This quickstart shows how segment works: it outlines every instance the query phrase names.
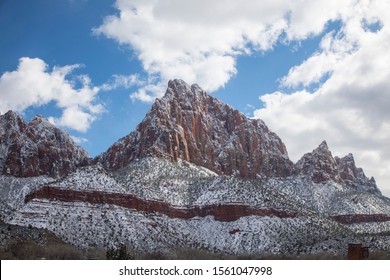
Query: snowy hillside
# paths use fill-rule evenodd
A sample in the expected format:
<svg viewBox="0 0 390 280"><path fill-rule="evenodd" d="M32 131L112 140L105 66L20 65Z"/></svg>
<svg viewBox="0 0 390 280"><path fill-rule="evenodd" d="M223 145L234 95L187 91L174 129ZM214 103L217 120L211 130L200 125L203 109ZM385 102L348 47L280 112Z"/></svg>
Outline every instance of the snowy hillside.
<svg viewBox="0 0 390 280"><path fill-rule="evenodd" d="M328 199L309 200L310 194L314 197L336 197L341 201L350 198L342 186L326 184L309 184L292 178L290 183L273 181L262 182L255 180L244 180L231 176L217 176L212 172L184 162L175 163L157 158L145 158L137 161L113 174L108 173L98 166L81 168L62 180L49 182L47 186L58 187L65 190L92 191L131 194L148 201L163 201L181 209L214 205L248 205L257 209L278 209L298 214L292 217L275 216L271 214L263 216L247 215L232 221L216 220L212 215L187 219L170 217L157 211L145 212L109 204L61 201L61 197L54 199L34 198L5 220L10 223L27 226L31 225L51 230L64 240L80 247L109 247L124 243L133 250L147 252L161 251L167 253L182 248L201 248L216 252L232 254L264 254L279 253L283 254L314 253L326 251L340 255L344 253L345 247L348 242L365 239L354 234L363 232L361 224L345 225L339 224L330 217L334 213L325 211ZM368 223L366 234L386 232L390 222ZM294 193L290 190L301 185L301 190ZM378 200L366 201L373 203L381 200L376 195L370 194ZM388 244L381 242L382 249Z"/></svg>
<svg viewBox="0 0 390 280"><path fill-rule="evenodd" d="M66 203L58 201L35 200L30 203L12 219L12 223L23 225L31 225L49 229L65 240L82 247L95 246L110 247L124 242L131 249L149 252L160 251L165 252L174 251L181 248L203 248L211 251L238 254L303 253L311 253L322 251L326 245L337 244L332 250L340 254L344 248L346 239L334 239L346 234L346 230L335 222L313 216L292 218L264 217L248 216L232 222L215 221L211 216L186 220L182 219L171 219L163 215L155 214L146 215L132 210L120 207L107 205L94 205L83 203Z"/></svg>

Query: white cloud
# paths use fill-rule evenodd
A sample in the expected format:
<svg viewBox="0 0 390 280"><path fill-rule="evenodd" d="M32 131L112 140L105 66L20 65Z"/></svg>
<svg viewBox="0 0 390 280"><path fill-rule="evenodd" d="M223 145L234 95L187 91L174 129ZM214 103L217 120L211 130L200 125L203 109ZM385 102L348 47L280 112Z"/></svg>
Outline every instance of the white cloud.
<svg viewBox="0 0 390 280"><path fill-rule="evenodd" d="M88 142L88 139L86 138L74 136L71 136L72 139L75 143L80 144Z"/></svg>
<svg viewBox="0 0 390 280"><path fill-rule="evenodd" d="M320 48L321 50L312 55L305 61L301 64L290 69L288 75L282 79L282 85L289 87L296 87L301 85L306 87L319 82L327 74L331 74L336 64L355 50L354 45L347 41L346 43L344 37L340 37L340 32L335 37L334 32L330 32L323 37L321 41Z"/></svg>
<svg viewBox="0 0 390 280"><path fill-rule="evenodd" d="M186 1L178 0L163 1L151 0L117 0L115 6L119 11L119 15L113 15L106 17L102 25L94 29L94 34L102 34L115 40L120 44L130 46L137 54L145 70L154 81L154 85L166 85L167 79L180 78L185 80L189 83L199 83L205 90L214 91L224 86L236 72L236 60L237 56L270 49L285 34L285 40L302 40L314 34L319 34L329 20L336 20L354 1L329 0L325 1L295 1L284 0L264 1L252 1L248 0L234 1L200 0L190 0ZM132 95L132 99L140 99L144 101L150 101L157 97L161 96L163 92L155 92L144 88Z"/></svg>
<svg viewBox="0 0 390 280"><path fill-rule="evenodd" d="M139 77L137 74L133 74L126 76L122 75L114 74L109 81L104 84L100 86L100 89L104 91L109 91L114 90L120 88L128 89L132 87L133 86L139 86L144 85L144 83Z"/></svg>
<svg viewBox="0 0 390 280"><path fill-rule="evenodd" d="M63 112L62 117L58 118L49 117L50 122L57 126L69 127L76 130L83 132L84 132L89 128L91 124L96 118L94 115L88 112L83 111L80 107L76 106L72 106L64 109Z"/></svg>
<svg viewBox="0 0 390 280"><path fill-rule="evenodd" d="M96 102L96 98L99 88L92 86L89 77L85 75L76 76L72 79L69 78L70 74L81 65L70 65L59 67L55 67L50 71L47 65L43 60L36 58L23 57L19 59L19 64L17 70L3 73L0 78L0 111L4 112L8 110L13 110L21 112L31 106L39 107L53 101L62 111L62 116L57 119L50 116L50 120L56 124L84 132L89 128L91 124L104 110L102 105Z"/></svg>
<svg viewBox="0 0 390 280"><path fill-rule="evenodd" d="M146 85L140 88L134 93L133 92L130 96L131 101L139 100L143 102L150 103L154 101L156 96L160 96L162 92L164 92L166 86L161 83L153 84L155 83L147 83Z"/></svg>
<svg viewBox="0 0 390 280"><path fill-rule="evenodd" d="M278 92L265 95L260 97L264 104L264 108L255 111L255 117L262 118L285 142L292 159L297 160L304 153L316 147L323 139L327 140L334 154L341 156L350 152L354 153L357 164L363 167L367 175L375 177L380 188L386 195L390 196L390 71L388 64L390 60L390 1L357 1L350 11L341 16L342 27L339 32L327 34L323 37L319 51L300 64L292 68L282 80L282 86L292 89L303 85L307 90L293 91L289 94ZM308 86L318 83L318 89L311 92ZM368 29L367 25L373 24L382 28ZM325 82L319 82L325 77Z"/></svg>
<svg viewBox="0 0 390 280"><path fill-rule="evenodd" d="M384 191L390 196L390 145L390 118L389 114L390 70L387 64L390 60L389 1L351 0L298 0L252 1L248 0L232 1L204 0L165 0L117 0L115 6L120 14L106 17L102 25L94 29L94 33L103 35L133 49L148 75L148 81L130 98L149 102L162 95L167 79L181 78L190 83L197 83L210 92L222 87L237 73L236 60L238 56L271 50L276 42L289 43L293 41L298 43L316 35L322 36L318 50L302 63L290 69L286 76L281 78L281 87L290 93L275 92L261 97L266 107L255 112L255 116L263 118L273 130L280 134L286 143L291 156L295 160L318 145L323 139L327 139L335 154L341 155L354 152L358 164L363 166L368 175L374 175ZM325 34L321 34L327 25L336 22L341 26L338 30Z"/></svg>

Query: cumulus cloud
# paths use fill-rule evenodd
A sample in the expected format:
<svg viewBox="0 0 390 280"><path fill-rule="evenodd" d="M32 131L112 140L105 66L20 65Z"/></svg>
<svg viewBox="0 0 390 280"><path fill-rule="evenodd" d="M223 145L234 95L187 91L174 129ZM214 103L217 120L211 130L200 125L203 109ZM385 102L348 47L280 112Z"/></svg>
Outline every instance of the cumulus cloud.
<svg viewBox="0 0 390 280"><path fill-rule="evenodd" d="M260 96L265 108L254 111L254 116L262 118L284 139L291 156L295 160L318 145L323 139L327 140L335 154L341 155L353 152L359 165L364 167L368 175L374 175L385 192L390 196L390 129L389 107L390 71L388 64L390 60L389 1L351 0L317 0L231 1L203 0L171 0L167 1L149 0L117 0L115 4L118 14L107 16L101 26L93 30L94 34L103 35L131 48L135 52L148 76L144 85L131 95L131 99L150 102L163 94L166 81L173 78L181 78L190 83L197 83L210 92L221 88L237 73L236 64L237 57L270 50L278 43L286 44L303 41L314 36L322 36L317 51L301 63L291 68L285 77L280 77L280 91ZM339 27L323 35L324 29L331 23L336 23Z"/></svg>
<svg viewBox="0 0 390 280"><path fill-rule="evenodd" d="M390 60L390 5L388 1L356 1L355 5L350 8L349 13L342 14L339 19L342 25L341 29L336 32L326 34L322 39L319 50L306 60L292 68L285 77L281 78L281 85L288 93L280 91L260 96L265 107L254 111L254 117L264 119L269 126L279 134L286 143L292 158L296 161L305 152L309 151L318 145L323 139L327 140L329 145L336 155L342 155L353 152L358 165L362 166L368 175L375 177L380 187L386 195L390 195L390 71L388 64ZM314 91L309 88L314 84L318 85Z"/></svg>
<svg viewBox="0 0 390 280"><path fill-rule="evenodd" d="M72 139L75 143L80 144L88 142L88 139L82 137L72 136L71 137Z"/></svg>
<svg viewBox="0 0 390 280"><path fill-rule="evenodd" d="M222 87L237 73L236 64L237 56L250 54L252 52L269 50L281 38L287 42L291 40L302 40L310 36L321 33L328 20L336 20L354 1L340 1L336 0L320 1L296 1L283 0L267 1L226 1L222 4L216 0L191 0L187 1L175 0L166 1L148 0L117 0L115 6L120 14L106 17L102 25L94 29L94 34L102 34L115 40L120 44L130 46L137 54L145 70L153 81L155 86L165 85L167 80L180 77L190 83L199 83L205 90L214 91ZM131 96L135 99L140 99L144 101L150 101L162 95L163 91L157 91L146 86Z"/></svg>
<svg viewBox="0 0 390 280"><path fill-rule="evenodd" d="M103 106L96 101L96 96L100 88L92 86L89 77L85 75L76 76L71 79L69 77L74 70L81 65L69 65L60 67L56 66L52 70L48 69L48 65L42 60L37 58L22 57L19 61L19 65L15 71L7 72L3 73L0 78L0 111L4 112L8 110L13 110L21 112L31 106L38 107L53 102L62 110L62 115L58 118L50 117L49 119L55 124L84 132L89 128L91 124L104 110Z"/></svg>
<svg viewBox="0 0 390 280"><path fill-rule="evenodd" d="M132 74L127 76L123 75L114 74L109 81L100 86L100 89L104 91L109 91L114 90L120 88L128 89L134 86L140 86L144 85L144 81L141 80L137 74Z"/></svg>

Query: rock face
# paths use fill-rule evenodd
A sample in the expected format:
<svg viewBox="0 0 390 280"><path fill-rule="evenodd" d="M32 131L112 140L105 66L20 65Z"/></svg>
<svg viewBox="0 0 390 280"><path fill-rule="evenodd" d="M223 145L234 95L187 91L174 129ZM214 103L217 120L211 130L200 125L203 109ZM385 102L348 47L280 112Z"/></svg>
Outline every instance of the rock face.
<svg viewBox="0 0 390 280"><path fill-rule="evenodd" d="M376 184L375 180L372 176L371 178L366 177L362 168L357 168L352 154L348 154L348 155L342 158L335 157L337 164L338 172L340 177L343 181L345 183L356 188L360 188L364 191L380 194L381 193L379 189Z"/></svg>
<svg viewBox="0 0 390 280"><path fill-rule="evenodd" d="M306 153L295 165L295 173L298 175L302 175L312 179L314 183L319 183L327 181L332 180L336 182L340 182L341 178L340 178L336 161L333 157L327 145L326 141L323 141L317 148L310 153Z"/></svg>
<svg viewBox="0 0 390 280"><path fill-rule="evenodd" d="M200 217L213 216L215 220L228 222L237 220L242 217L251 216L270 216L282 218L295 218L299 214L292 211L281 210L270 208L255 208L247 205L237 204L223 205L225 204L210 205L187 207L175 207L167 203L160 201L142 200L131 194L112 193L99 191L83 191L45 186L33 192L26 196L25 201L27 203L34 199L54 199L66 202L81 202L95 204L102 204L115 205L135 210L146 213L156 213L163 214L171 218L186 219L190 219L196 217Z"/></svg>
<svg viewBox="0 0 390 280"><path fill-rule="evenodd" d="M76 167L87 163L88 159L88 155L85 150L75 144L68 134L57 128L46 119L39 115L35 117L30 121L26 123L20 116L10 110L5 114L0 116L0 173L6 175L12 175L18 177L30 177L42 175L48 175L54 177L60 177L66 175L77 168Z"/></svg>
<svg viewBox="0 0 390 280"><path fill-rule="evenodd" d="M197 85L190 86L181 80L174 80L169 82L165 96L161 99L157 99L145 118L138 126L136 131L118 141L96 160L100 162L109 170L115 170L125 166L134 159L150 156L168 158L173 161L181 159L209 169L219 174L236 175L245 178L284 177L292 175L293 165L289 158L284 144L276 134L270 131L263 121L250 119L238 111L210 96Z"/></svg>
<svg viewBox="0 0 390 280"><path fill-rule="evenodd" d="M348 185L362 190L380 194L380 192L376 185L374 178L368 179L361 168L357 168L352 153L342 158L337 157L333 157L327 145L326 141L323 141L318 147L310 153L305 154L294 166L294 173L297 175L304 176L312 180L316 183L331 181Z"/></svg>

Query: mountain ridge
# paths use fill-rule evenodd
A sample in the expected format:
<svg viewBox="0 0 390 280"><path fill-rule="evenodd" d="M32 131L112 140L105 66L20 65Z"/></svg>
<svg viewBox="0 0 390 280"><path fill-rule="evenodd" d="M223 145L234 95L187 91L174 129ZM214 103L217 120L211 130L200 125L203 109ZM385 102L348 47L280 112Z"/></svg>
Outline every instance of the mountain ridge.
<svg viewBox="0 0 390 280"><path fill-rule="evenodd" d="M292 163L289 159L284 144L276 134L270 131L263 121L250 119L238 111L210 96L196 84L190 86L181 80L170 80L164 97L157 99L141 123L137 126L136 130L112 145L108 150L98 157L99 161L109 169L114 170L124 166L132 159L147 156L157 156L176 161L180 159L205 167L219 174L230 175L234 174L244 178L252 178L268 176L289 176L292 172Z"/></svg>
<svg viewBox="0 0 390 280"><path fill-rule="evenodd" d="M91 160L68 136L59 131L40 115L27 123L13 112L7 113L10 121L0 114L0 160L12 156L17 159L26 148L42 147L56 150L48 165L39 164L39 160L48 161L32 152L25 154L35 160L34 171L6 172L0 175L0 218L11 224L47 228L66 241L82 248L101 246L108 248L122 243L134 250L168 253L181 248L199 248L231 254L285 254L316 253L328 250L333 254L342 255L348 242L371 242L373 247L390 251L390 200L382 195L373 178L367 178L361 168L356 167L352 153L340 158L334 157L325 141L295 163L290 160L286 148L281 139L266 126L263 121L250 119L238 111L210 96L197 85L190 86L180 79L169 82L166 94L155 102L135 131L117 141L107 151ZM65 165L61 172L52 172L54 166L61 166L62 160L71 161L72 156L75 160L72 165ZM68 153L61 153L61 148L69 149ZM36 166L50 166L37 170Z"/></svg>
<svg viewBox="0 0 390 280"><path fill-rule="evenodd" d="M75 170L79 166L88 164L88 154L84 149L74 143L70 136L65 132L56 127L41 115L37 115L28 122L25 122L19 115L12 111L9 111L3 115L0 115L0 173L6 175L12 175L18 177L30 177L42 175L48 175L52 177L61 177L66 175Z"/></svg>
<svg viewBox="0 0 390 280"><path fill-rule="evenodd" d="M337 183L347 184L356 188L360 187L367 191L369 191L380 195L381 193L373 177L369 178L366 177L362 168L356 167L354 159L351 153L341 158L337 157L334 157L329 149L326 141L324 139L320 145L311 152L304 154L294 165L294 173L299 176L304 176L310 178L313 182L318 183L329 181L333 181Z"/></svg>
<svg viewBox="0 0 390 280"><path fill-rule="evenodd" d="M280 138L266 126L262 120L249 118L237 110L210 96L196 84L190 86L181 80L170 80L165 94L161 99L157 99L145 117L133 132L117 141L106 151L94 159L94 163L99 162L108 170L117 170L125 166L135 159L150 156L155 156L169 159L173 161L181 159L206 168L220 175L233 175L243 178L253 178L262 179L271 177L280 177L284 178L293 175L301 175L310 177L316 183L329 180L342 183L347 181L351 184L365 185L367 190L380 193L373 178L368 179L361 168L356 168L352 153L342 158L333 157L325 140L313 151L304 155L295 164L289 159L286 147ZM213 119L218 121L213 123Z"/></svg>
<svg viewBox="0 0 390 280"><path fill-rule="evenodd" d="M158 157L176 161L180 160L204 167L220 175L232 175L247 179L286 178L290 176L302 176L319 183L331 180L337 183L343 183L375 193L380 194L374 178L367 178L362 168L357 168L352 154L334 158L325 140L311 152L306 153L295 164L289 159L286 147L280 138L266 126L262 120L251 119L235 109L210 96L196 84L190 86L182 80L170 80L166 92L162 99L157 99L145 117L134 131L117 141L103 153L92 159L88 159L88 153L72 141L70 136L50 123L47 119L39 114L27 122L14 112L10 111L0 117L0 172L5 175L24 177L46 175L59 178L75 171L77 167L93 164L100 164L109 171L114 171L124 167L136 159L147 157Z"/></svg>

